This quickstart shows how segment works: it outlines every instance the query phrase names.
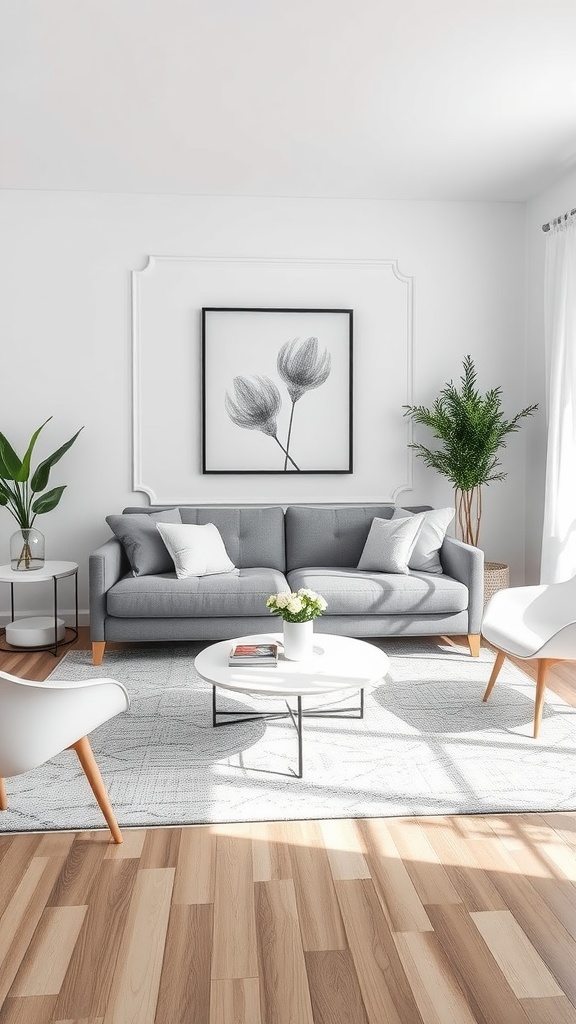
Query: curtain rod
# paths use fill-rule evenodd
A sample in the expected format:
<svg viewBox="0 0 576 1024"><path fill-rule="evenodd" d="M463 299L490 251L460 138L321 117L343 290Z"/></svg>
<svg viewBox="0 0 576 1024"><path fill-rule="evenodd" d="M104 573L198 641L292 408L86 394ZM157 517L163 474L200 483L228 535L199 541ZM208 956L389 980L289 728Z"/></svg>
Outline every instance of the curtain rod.
<svg viewBox="0 0 576 1024"><path fill-rule="evenodd" d="M563 220L561 219L567 220L569 216L573 216L576 212L576 207L570 211L570 212L558 217L552 221L542 225L542 231L546 232L550 231L552 225L558 224Z"/></svg>

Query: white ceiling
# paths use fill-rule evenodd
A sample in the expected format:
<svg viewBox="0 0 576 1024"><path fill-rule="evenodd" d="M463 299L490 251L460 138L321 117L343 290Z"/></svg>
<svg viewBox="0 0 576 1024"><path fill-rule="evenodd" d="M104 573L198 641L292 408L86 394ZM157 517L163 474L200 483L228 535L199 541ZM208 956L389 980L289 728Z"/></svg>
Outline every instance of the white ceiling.
<svg viewBox="0 0 576 1024"><path fill-rule="evenodd" d="M576 162L576 0L122 0L2 0L0 7L0 188L461 200L525 200L559 177Z"/></svg>

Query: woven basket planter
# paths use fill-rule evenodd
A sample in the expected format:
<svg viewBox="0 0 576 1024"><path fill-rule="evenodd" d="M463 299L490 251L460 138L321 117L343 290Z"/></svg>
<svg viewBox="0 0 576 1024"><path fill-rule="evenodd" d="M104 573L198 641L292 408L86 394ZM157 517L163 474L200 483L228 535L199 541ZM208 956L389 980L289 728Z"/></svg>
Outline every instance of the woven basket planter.
<svg viewBox="0 0 576 1024"><path fill-rule="evenodd" d="M498 562L485 562L484 567L484 607L490 598L499 591L509 587L509 567L507 564Z"/></svg>

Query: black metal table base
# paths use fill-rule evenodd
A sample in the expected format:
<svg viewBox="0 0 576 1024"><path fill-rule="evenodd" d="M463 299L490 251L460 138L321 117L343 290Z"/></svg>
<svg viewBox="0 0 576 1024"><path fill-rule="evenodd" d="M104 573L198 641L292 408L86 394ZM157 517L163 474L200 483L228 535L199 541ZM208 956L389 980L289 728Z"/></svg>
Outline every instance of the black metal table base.
<svg viewBox="0 0 576 1024"><path fill-rule="evenodd" d="M302 705L302 696L297 696L297 709L290 708L289 702L285 700L287 710L279 712L256 712L252 710L244 712L232 712L217 709L216 685L212 686L212 724L214 728L253 721L276 720L290 718L296 730L298 742L298 771L289 773L299 778L303 778L303 718L363 719L364 715L364 689L359 690L360 702L359 707L347 708L340 710L331 708L325 710L318 708L303 710ZM225 718L225 721L218 721L219 716Z"/></svg>
<svg viewBox="0 0 576 1024"><path fill-rule="evenodd" d="M0 651L12 653L16 651L29 652L51 651L56 658L59 648L72 644L78 637L79 628L78 593L78 568L73 572L69 573L65 576L53 576L53 609L54 631L54 642L43 645L30 647L22 645L0 645ZM64 639L57 640L58 624L58 583L59 579L69 578L71 574L74 578L75 604L75 627L65 626ZM11 621L15 620L14 582L10 581ZM71 631L72 635L68 640L65 636ZM5 636L5 628L0 634Z"/></svg>

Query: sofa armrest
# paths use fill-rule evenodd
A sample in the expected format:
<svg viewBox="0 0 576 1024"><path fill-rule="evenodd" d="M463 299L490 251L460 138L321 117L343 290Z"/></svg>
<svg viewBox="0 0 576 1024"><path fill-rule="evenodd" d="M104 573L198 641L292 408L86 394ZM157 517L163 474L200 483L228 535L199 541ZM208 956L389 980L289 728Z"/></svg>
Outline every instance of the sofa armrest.
<svg viewBox="0 0 576 1024"><path fill-rule="evenodd" d="M123 547L120 541L114 537L109 540L89 556L89 597L90 619L90 634L92 642L105 641L106 597L107 591L126 574L130 567Z"/></svg>
<svg viewBox="0 0 576 1024"><path fill-rule="evenodd" d="M469 624L468 630L470 634L480 634L483 611L484 591L484 553L481 549L464 543L447 535L440 550L440 558L444 573L466 585L469 592L469 602L468 606Z"/></svg>

